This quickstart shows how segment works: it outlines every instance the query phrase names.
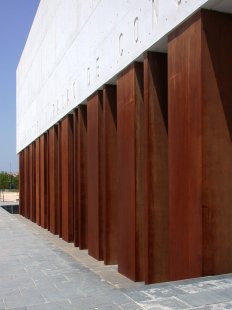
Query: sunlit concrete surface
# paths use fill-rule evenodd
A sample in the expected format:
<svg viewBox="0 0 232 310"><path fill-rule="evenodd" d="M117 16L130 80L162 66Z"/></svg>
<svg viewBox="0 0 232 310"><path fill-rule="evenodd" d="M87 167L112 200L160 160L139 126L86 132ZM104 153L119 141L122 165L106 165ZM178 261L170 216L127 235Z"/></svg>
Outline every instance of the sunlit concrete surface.
<svg viewBox="0 0 232 310"><path fill-rule="evenodd" d="M80 251L71 244L67 243L22 217L18 215L12 215L0 208L0 309L46 309L154 309L159 310L164 309L232 309L232 275L203 278L146 286L141 283L134 283L117 273L117 266L106 266L87 255L87 251Z"/></svg>
<svg viewBox="0 0 232 310"><path fill-rule="evenodd" d="M15 202L19 201L19 192L2 191L0 193L0 202Z"/></svg>
<svg viewBox="0 0 232 310"><path fill-rule="evenodd" d="M110 84L116 82L116 76L132 62L143 59L143 53L147 50L159 52L167 52L167 34L189 17L200 8L205 8L230 13L232 12L231 0L167 0L163 1L155 0L119 0L115 1L103 0L44 0L40 3L17 69L17 89L16 93L17 101L17 153L23 149L78 105L85 102L87 98L106 83Z"/></svg>

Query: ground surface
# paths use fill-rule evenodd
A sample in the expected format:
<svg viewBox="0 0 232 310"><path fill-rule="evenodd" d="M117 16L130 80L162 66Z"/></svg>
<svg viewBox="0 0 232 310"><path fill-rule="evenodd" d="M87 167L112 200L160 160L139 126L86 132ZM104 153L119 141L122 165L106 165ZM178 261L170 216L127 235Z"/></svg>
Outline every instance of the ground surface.
<svg viewBox="0 0 232 310"><path fill-rule="evenodd" d="M141 283L134 283L117 273L117 266L106 266L87 255L87 251L80 251L71 244L67 243L43 229L18 215L12 215L0 208L0 309L25 309L29 310L66 309L99 309L103 310L110 309L152 309L157 310L180 309L232 309L232 275L203 278L185 281L172 282L163 284L146 286Z"/></svg>

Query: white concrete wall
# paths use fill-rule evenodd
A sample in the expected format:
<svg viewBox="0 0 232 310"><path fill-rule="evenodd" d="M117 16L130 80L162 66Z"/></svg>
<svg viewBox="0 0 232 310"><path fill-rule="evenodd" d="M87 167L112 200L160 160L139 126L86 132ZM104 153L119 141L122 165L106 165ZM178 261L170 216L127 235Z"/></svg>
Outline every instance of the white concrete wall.
<svg viewBox="0 0 232 310"><path fill-rule="evenodd" d="M20 151L79 104L85 101L89 95L113 78L130 63L148 49L166 51L166 34L203 5L216 6L225 1L215 0L210 1L204 0L41 0L39 7L17 70L17 151Z"/></svg>

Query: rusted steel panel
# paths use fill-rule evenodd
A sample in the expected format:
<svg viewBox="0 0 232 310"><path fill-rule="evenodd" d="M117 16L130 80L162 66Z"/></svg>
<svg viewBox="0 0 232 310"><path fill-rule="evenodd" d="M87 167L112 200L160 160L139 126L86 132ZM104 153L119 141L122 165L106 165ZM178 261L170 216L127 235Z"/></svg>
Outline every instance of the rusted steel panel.
<svg viewBox="0 0 232 310"><path fill-rule="evenodd" d="M29 147L29 165L30 183L30 220L34 222L35 222L36 218L35 217L35 182L34 165L34 143L31 143Z"/></svg>
<svg viewBox="0 0 232 310"><path fill-rule="evenodd" d="M47 228L47 159L47 155L46 157L47 151L47 137L45 132L40 138L40 192L41 198L40 196L41 214L41 225L43 228Z"/></svg>
<svg viewBox="0 0 232 310"><path fill-rule="evenodd" d="M103 242L104 264L117 264L118 233L118 211L117 188L117 97L116 86L110 85L106 85L103 90L103 164L103 208Z"/></svg>
<svg viewBox="0 0 232 310"><path fill-rule="evenodd" d="M74 112L74 242L75 246L79 246L80 249L86 249L88 240L87 239L88 236L87 231L87 192L87 109L86 105L81 105Z"/></svg>
<svg viewBox="0 0 232 310"><path fill-rule="evenodd" d="M78 194L79 196L78 190L79 186L78 173L79 173L78 168L78 111L76 108L73 114L73 124L74 144L74 244L77 248L79 245L79 227L80 223L79 214L79 207Z"/></svg>
<svg viewBox="0 0 232 310"><path fill-rule="evenodd" d="M29 164L29 147L26 147L24 151L24 178L25 182L24 193L24 203L25 201L24 208L24 216L29 219L30 217L30 181Z"/></svg>
<svg viewBox="0 0 232 310"><path fill-rule="evenodd" d="M62 136L61 132L62 132L61 122L59 122L58 125L58 231L59 237L62 237L62 172L61 174L62 168L62 145L61 140L62 142Z"/></svg>
<svg viewBox="0 0 232 310"><path fill-rule="evenodd" d="M25 200L24 193L25 187L24 170L24 150L22 150L19 154L19 214L23 216L24 216Z"/></svg>
<svg viewBox="0 0 232 310"><path fill-rule="evenodd" d="M169 146L169 214L170 234L169 232L170 248L170 280L174 280L193 277L197 277L202 275L202 95L201 91L202 87L201 70L202 53L201 48L201 17L200 13L190 19L176 30L175 29L169 37L168 50L168 65L169 123L169 132L168 136Z"/></svg>
<svg viewBox="0 0 232 310"><path fill-rule="evenodd" d="M170 264L171 279L176 279L230 272L232 271L232 249L231 245L232 231L230 220L232 216L232 182L231 139L231 131L232 125L230 80L232 76L232 62L231 57L232 45L229 39L232 28L232 19L230 15L206 11L201 11L172 33L169 38L169 151L170 201ZM217 42L220 36L220 43Z"/></svg>
<svg viewBox="0 0 232 310"><path fill-rule="evenodd" d="M36 222L39 226L41 223L41 214L40 201L41 197L40 188L40 142L39 137L35 142L35 176L36 182L35 186L36 196Z"/></svg>
<svg viewBox="0 0 232 310"><path fill-rule="evenodd" d="M49 131L49 165L49 223L50 221L49 227L50 231L54 234L58 234L59 225L58 221L59 217L58 214L59 210L58 206L59 202L59 191L58 184L59 186L58 179L58 128L57 126L53 126Z"/></svg>
<svg viewBox="0 0 232 310"><path fill-rule="evenodd" d="M87 178L87 105L80 105L78 108L78 134L77 141L78 145L77 150L77 161L78 165L77 169L78 175L78 206L79 214L78 219L79 217L79 249L87 249L88 243L88 206L87 185L88 187Z"/></svg>
<svg viewBox="0 0 232 310"><path fill-rule="evenodd" d="M49 231L50 229L50 210L49 206L50 202L50 185L49 178L50 172L49 155L49 133L47 130L46 135L46 150L45 154L46 170L46 191L47 195L46 200L46 227Z"/></svg>
<svg viewBox="0 0 232 310"><path fill-rule="evenodd" d="M143 135L143 63L134 63L127 68L120 76L117 83L117 126L118 148L117 152L118 156L118 204L119 220L118 224L119 230L118 268L120 273L135 281L140 281L144 280L144 246L143 221L144 215L143 182L143 144L144 140Z"/></svg>
<svg viewBox="0 0 232 310"><path fill-rule="evenodd" d="M87 130L88 152L88 250L90 255L99 260L103 260L103 241L102 204L102 134L102 113L103 115L102 106L102 91L99 91L89 99L87 105Z"/></svg>
<svg viewBox="0 0 232 310"><path fill-rule="evenodd" d="M145 250L144 254L145 272L145 281L147 284L157 282L168 281L169 277L168 272L168 189L168 151L167 110L168 106L167 101L167 54L153 53L148 52L145 56L144 63L144 128L145 148L144 159L145 163L144 182L144 195L145 220L144 224L145 232Z"/></svg>
<svg viewBox="0 0 232 310"><path fill-rule="evenodd" d="M206 11L202 11L202 57L201 61L202 65L202 88L201 113L203 113L202 143L203 147L202 155L203 169L203 192L202 196L203 218L203 275L211 275L228 273L232 273L232 227L231 223L232 219L232 152L231 144L232 130L232 94L231 90L232 72L232 43L231 39L232 27L232 15ZM199 63L194 60L195 67Z"/></svg>
<svg viewBox="0 0 232 310"><path fill-rule="evenodd" d="M62 196L61 199L62 204L61 208L62 216L62 237L66 242L71 242L74 240L73 217L74 219L73 198L73 115L68 115L65 119L61 121L61 192Z"/></svg>

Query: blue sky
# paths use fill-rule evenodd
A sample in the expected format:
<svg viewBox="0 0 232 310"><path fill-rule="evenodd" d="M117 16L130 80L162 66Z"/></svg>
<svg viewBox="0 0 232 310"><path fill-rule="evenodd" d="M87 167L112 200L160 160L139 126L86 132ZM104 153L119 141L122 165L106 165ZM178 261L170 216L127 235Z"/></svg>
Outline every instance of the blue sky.
<svg viewBox="0 0 232 310"><path fill-rule="evenodd" d="M10 171L10 165L13 172L18 171L18 158L16 154L16 86L15 77L16 69L29 32L40 0L0 0L0 171Z"/></svg>

